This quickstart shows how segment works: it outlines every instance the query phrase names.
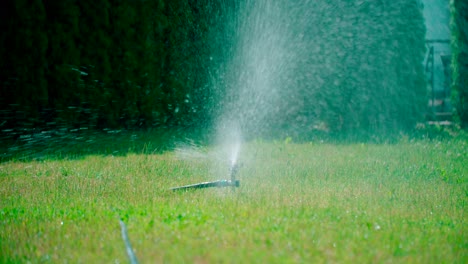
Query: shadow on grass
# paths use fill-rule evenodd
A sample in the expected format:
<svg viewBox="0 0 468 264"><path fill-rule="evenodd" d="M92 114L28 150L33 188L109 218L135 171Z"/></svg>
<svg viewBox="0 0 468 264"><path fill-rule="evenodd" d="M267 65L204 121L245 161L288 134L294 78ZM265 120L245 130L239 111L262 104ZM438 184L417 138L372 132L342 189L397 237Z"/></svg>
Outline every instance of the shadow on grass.
<svg viewBox="0 0 468 264"><path fill-rule="evenodd" d="M206 143L202 137L203 133L191 131L188 129L172 129L142 130L114 130L92 131L85 130L59 131L41 131L37 133L25 133L13 136L4 134L0 134L0 163L8 162L13 160L18 161L50 160L71 159L80 159L90 155L103 155L124 156L128 154L160 154L174 149L178 144L186 142L200 144Z"/></svg>

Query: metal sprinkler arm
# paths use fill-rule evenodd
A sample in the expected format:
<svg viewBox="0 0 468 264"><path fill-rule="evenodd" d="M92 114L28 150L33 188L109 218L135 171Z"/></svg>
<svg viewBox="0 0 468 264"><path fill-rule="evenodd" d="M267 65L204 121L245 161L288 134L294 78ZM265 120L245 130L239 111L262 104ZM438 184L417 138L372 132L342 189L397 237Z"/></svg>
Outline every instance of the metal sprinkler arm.
<svg viewBox="0 0 468 264"><path fill-rule="evenodd" d="M212 187L239 187L239 181L237 180L233 182L229 180L217 180L219 181L205 182L177 187L171 188L172 191L184 190L193 189L200 189Z"/></svg>
<svg viewBox="0 0 468 264"><path fill-rule="evenodd" d="M240 182L236 179L236 175L241 165L235 164L230 168L230 180L221 180L209 182L205 182L194 184L171 188L170 190L175 191L182 190L195 189L199 189L213 187L238 187L240 186Z"/></svg>

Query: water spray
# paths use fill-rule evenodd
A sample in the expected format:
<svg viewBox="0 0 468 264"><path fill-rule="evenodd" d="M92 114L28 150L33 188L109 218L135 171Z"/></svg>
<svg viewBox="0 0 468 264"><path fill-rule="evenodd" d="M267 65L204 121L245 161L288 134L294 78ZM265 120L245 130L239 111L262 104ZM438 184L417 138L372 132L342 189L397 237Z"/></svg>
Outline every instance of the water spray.
<svg viewBox="0 0 468 264"><path fill-rule="evenodd" d="M229 164L229 170L228 179L207 182L203 182L194 184L171 188L170 190L174 191L194 189L199 189L213 187L239 187L240 183L236 176L239 170L241 164L238 162L240 153L242 140L239 126L237 122L230 121L222 126L219 132L220 137L219 142L221 142L219 151L214 153L216 159L225 161L228 160Z"/></svg>

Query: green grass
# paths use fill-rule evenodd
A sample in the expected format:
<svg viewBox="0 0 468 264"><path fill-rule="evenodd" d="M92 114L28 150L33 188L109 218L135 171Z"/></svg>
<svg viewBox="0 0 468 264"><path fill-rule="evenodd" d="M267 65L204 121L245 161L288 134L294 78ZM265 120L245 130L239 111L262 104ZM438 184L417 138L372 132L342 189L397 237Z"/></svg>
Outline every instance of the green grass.
<svg viewBox="0 0 468 264"><path fill-rule="evenodd" d="M118 219L122 218L126 224L132 244L141 263L319 263L324 262L379 263L385 262L408 263L468 263L468 234L466 209L468 198L468 141L459 139L452 140L403 142L396 144L350 144L346 145L310 143L298 144L287 142L276 143L254 142L244 145L240 159L243 165L238 174L242 185L237 189L209 189L186 192L170 192L169 187L228 177L219 172L228 171L220 165L214 165L211 159L180 160L174 152L132 151L115 157L110 149L103 155L95 151L87 155L57 155L38 159L10 158L0 163L0 263L20 262L127 263L127 258ZM210 148L199 150L208 153Z"/></svg>

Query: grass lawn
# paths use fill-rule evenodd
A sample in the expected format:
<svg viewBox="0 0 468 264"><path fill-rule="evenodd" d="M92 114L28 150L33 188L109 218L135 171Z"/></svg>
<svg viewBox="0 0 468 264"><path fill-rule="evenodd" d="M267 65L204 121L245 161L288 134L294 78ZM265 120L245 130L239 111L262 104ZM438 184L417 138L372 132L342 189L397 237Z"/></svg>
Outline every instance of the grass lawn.
<svg viewBox="0 0 468 264"><path fill-rule="evenodd" d="M395 144L344 144L273 142L251 142L243 145L239 160L243 165L239 171L240 187L174 192L167 190L171 187L228 177L227 164L216 163L210 147L195 149L201 155L181 155L174 151L151 151L157 146L149 140L143 149L130 148L124 153L110 150L75 155L65 149L60 154L31 159L9 158L0 162L0 263L27 262L128 263L120 230L119 217L126 223L130 239L140 263L320 263L324 262L379 263L468 263L468 247L467 203L468 199L468 141L464 139L405 141Z"/></svg>

